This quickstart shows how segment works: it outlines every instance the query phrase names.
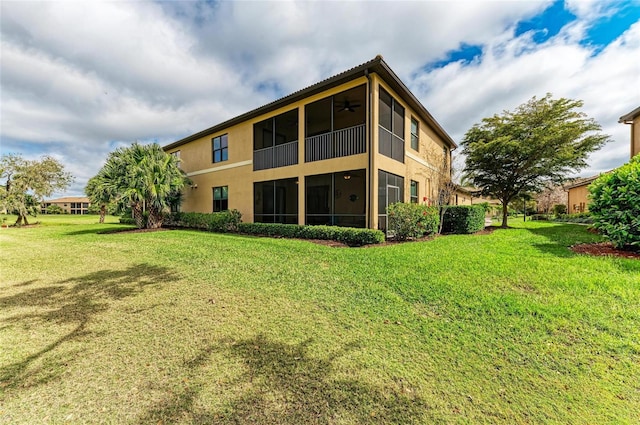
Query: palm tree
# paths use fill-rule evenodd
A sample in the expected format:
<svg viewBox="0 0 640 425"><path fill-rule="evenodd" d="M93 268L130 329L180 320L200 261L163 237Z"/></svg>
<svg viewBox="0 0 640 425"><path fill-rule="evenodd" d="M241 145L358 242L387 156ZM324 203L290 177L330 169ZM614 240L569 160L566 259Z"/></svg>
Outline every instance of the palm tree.
<svg viewBox="0 0 640 425"><path fill-rule="evenodd" d="M96 188L92 190L96 196L99 195L131 208L134 219L138 228L158 228L162 226L163 214L169 208L169 204L176 192L180 192L188 180L183 172L179 167L179 159L164 152L158 144L142 145L137 142L127 148L120 148L110 154L104 166L95 178ZM148 219L144 215L145 208L148 212Z"/></svg>

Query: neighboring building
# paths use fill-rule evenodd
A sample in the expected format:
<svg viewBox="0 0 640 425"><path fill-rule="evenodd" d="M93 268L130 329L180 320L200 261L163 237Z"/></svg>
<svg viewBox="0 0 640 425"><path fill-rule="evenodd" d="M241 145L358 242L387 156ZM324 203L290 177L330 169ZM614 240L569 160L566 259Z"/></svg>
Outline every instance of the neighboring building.
<svg viewBox="0 0 640 425"><path fill-rule="evenodd" d="M574 213L588 212L588 187L598 176L594 176L586 178L578 179L564 187L567 192L567 213ZM640 153L640 106L632 111L620 117L619 123L631 124L630 141L630 158Z"/></svg>
<svg viewBox="0 0 640 425"><path fill-rule="evenodd" d="M630 157L634 157L636 155L640 153L640 106L627 114L619 118L619 123L629 124L631 125L630 138Z"/></svg>
<svg viewBox="0 0 640 425"><path fill-rule="evenodd" d="M435 174L437 170L450 169L451 151L458 146L402 82L381 57L377 58L254 110L165 146L166 151L182 158L181 167L192 180L192 185L184 191L183 211L206 212L236 209L242 213L243 221L307 224L325 224L386 229L386 206L394 202L433 202L437 194Z"/></svg>
<svg viewBox="0 0 640 425"><path fill-rule="evenodd" d="M47 208L52 205L56 205L60 207L65 213L75 215L81 215L88 214L88 210L90 205L90 200L86 197L63 197L58 199L46 200L41 205L41 214L47 214Z"/></svg>
<svg viewBox="0 0 640 425"><path fill-rule="evenodd" d="M457 186L455 191L450 202L451 205L473 205L474 194L475 192L474 188L467 187Z"/></svg>
<svg viewBox="0 0 640 425"><path fill-rule="evenodd" d="M572 214L583 213L589 211L588 206L588 186L600 176L598 175L586 178L579 178L570 183L565 185L564 187L567 192L567 213Z"/></svg>

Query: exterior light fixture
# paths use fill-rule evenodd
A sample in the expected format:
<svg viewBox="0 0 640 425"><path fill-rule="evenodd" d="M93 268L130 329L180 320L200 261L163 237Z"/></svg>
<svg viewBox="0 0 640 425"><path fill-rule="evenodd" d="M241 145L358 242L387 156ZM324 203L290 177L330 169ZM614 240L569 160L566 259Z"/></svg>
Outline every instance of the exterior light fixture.
<svg viewBox="0 0 640 425"><path fill-rule="evenodd" d="M343 176L343 177L345 180L349 180L351 177L351 176L350 172L345 172Z"/></svg>

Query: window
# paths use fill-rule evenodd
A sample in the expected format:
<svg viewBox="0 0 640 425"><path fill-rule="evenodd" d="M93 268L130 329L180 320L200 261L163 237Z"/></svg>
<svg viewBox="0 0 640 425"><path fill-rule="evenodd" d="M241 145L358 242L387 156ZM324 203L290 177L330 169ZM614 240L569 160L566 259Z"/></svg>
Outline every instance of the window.
<svg viewBox="0 0 640 425"><path fill-rule="evenodd" d="M411 121L411 148L417 151L419 150L419 125L418 121L414 118L412 118Z"/></svg>
<svg viewBox="0 0 640 425"><path fill-rule="evenodd" d="M180 154L180 150L176 151L173 152L169 154L173 156L178 160L178 167L181 168Z"/></svg>
<svg viewBox="0 0 640 425"><path fill-rule="evenodd" d="M413 203L419 203L418 194L418 182L416 181L411 180L410 185L410 202Z"/></svg>
<svg viewBox="0 0 640 425"><path fill-rule="evenodd" d="M228 160L228 134L223 135L219 136L212 139L212 162L216 163Z"/></svg>
<svg viewBox="0 0 640 425"><path fill-rule="evenodd" d="M220 187L213 187L213 212L219 212L223 211L228 210L228 186L224 186Z"/></svg>
<svg viewBox="0 0 640 425"><path fill-rule="evenodd" d="M443 167L446 171L447 168L448 162L448 156L449 152L446 146L444 147L443 148Z"/></svg>

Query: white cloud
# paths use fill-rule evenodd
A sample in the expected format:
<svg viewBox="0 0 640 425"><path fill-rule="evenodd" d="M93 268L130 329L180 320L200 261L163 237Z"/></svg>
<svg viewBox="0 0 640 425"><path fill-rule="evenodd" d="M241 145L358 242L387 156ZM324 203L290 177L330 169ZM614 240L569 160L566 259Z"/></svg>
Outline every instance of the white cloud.
<svg viewBox="0 0 640 425"><path fill-rule="evenodd" d="M618 117L635 108L640 97L640 62L636 60L640 52L640 23L636 23L617 40L605 48L600 54L593 56L593 49L574 43L564 31L541 45L534 44L526 35L516 39L503 37L488 45L481 60L469 66L454 63L421 76L414 82L425 103L456 141L460 141L467 129L484 117L512 109L534 96L543 96L549 91L555 96L584 100L583 111L598 121L606 134L612 135L613 142L592 155L589 168L581 174L586 175L601 172L626 162L629 154L629 132L628 127L618 123Z"/></svg>
<svg viewBox="0 0 640 425"><path fill-rule="evenodd" d="M95 174L113 146L138 140L166 143L208 127L359 64L380 53L457 141L468 127L485 116L511 108L534 95L547 93L585 99L585 111L595 117L623 143L628 143L628 128L617 123L617 117L635 107L631 78L640 74L630 57L638 52L638 25L596 57L576 43L591 18L603 13L597 2L586 5L577 2L573 12L587 17L540 47L525 36L513 40L514 24L542 12L551 2L217 2L212 5L199 2L101 2L1 3L1 110L2 152L53 153L61 156L78 179L71 192L79 194L87 178ZM463 44L484 45L485 55L469 67L454 63L425 75L422 68ZM622 148L617 147L606 154L621 158ZM594 159L594 168L605 162Z"/></svg>

